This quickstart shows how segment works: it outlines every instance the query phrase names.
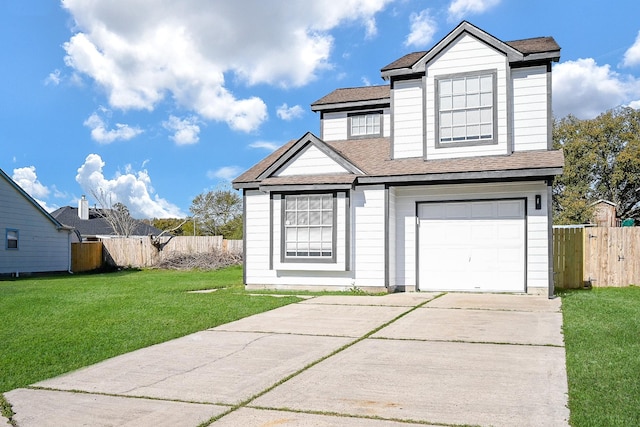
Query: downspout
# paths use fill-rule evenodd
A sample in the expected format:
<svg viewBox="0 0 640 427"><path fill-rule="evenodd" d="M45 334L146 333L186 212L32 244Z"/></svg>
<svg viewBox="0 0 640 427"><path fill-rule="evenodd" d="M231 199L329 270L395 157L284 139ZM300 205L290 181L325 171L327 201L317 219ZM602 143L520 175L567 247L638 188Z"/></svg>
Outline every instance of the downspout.
<svg viewBox="0 0 640 427"><path fill-rule="evenodd" d="M81 237L79 232L74 228L65 226L64 226L56 228L59 230L66 230L67 232L67 239L68 261L68 265L67 272L70 274L74 274L72 270L72 256L71 243L72 245L71 237L72 233L76 233L80 240L81 242Z"/></svg>
<svg viewBox="0 0 640 427"><path fill-rule="evenodd" d="M73 274L72 269L72 255L71 244L72 244L71 240L71 236L72 230L67 230L68 242L67 246L68 248L68 267L67 271L69 274Z"/></svg>
<svg viewBox="0 0 640 427"><path fill-rule="evenodd" d="M553 178L547 178L547 207L548 229L548 299L555 299L554 273L553 258L553 220L552 197L552 188Z"/></svg>

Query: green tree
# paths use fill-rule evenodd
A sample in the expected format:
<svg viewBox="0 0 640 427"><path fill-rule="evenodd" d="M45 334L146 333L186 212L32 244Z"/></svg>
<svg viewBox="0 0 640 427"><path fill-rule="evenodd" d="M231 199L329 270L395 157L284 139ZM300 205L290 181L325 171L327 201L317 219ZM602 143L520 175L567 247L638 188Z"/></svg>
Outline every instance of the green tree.
<svg viewBox="0 0 640 427"><path fill-rule="evenodd" d="M616 203L618 216L622 218L640 218L640 111L627 107L622 107L605 112L592 120L580 120L570 115L560 120L554 120L553 130L554 148L563 149L565 157L564 174L556 178L553 189L554 222L561 224L588 223L592 214L591 204L601 198Z"/></svg>
<svg viewBox="0 0 640 427"><path fill-rule="evenodd" d="M196 222L197 235L220 235L230 239L242 238L242 199L238 192L232 189L229 184L224 184L219 186L214 190L200 194L193 199L190 210L194 217Z"/></svg>

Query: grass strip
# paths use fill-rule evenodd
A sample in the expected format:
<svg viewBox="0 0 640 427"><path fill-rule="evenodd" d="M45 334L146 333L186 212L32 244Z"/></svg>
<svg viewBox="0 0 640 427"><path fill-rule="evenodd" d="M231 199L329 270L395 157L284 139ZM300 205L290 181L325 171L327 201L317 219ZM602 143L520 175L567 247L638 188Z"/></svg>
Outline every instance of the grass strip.
<svg viewBox="0 0 640 427"><path fill-rule="evenodd" d="M589 291L584 290L565 292L562 296L562 307L569 393L570 424L575 427L606 426L640 426L640 287L633 287L623 288L594 288Z"/></svg>
<svg viewBox="0 0 640 427"><path fill-rule="evenodd" d="M15 420L14 422L13 417L15 414L12 409L12 408L11 404L7 401L3 394L0 394L0 414L8 420L8 424L15 427L16 425Z"/></svg>

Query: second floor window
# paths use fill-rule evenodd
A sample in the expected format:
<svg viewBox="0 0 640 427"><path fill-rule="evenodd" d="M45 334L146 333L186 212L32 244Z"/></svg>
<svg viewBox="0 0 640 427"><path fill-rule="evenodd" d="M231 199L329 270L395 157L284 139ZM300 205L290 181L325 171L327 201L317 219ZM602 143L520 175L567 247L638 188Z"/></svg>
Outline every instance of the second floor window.
<svg viewBox="0 0 640 427"><path fill-rule="evenodd" d="M373 112L371 113L349 115L350 123L349 135L352 137L377 136L381 135L381 118L382 114L379 112Z"/></svg>
<svg viewBox="0 0 640 427"><path fill-rule="evenodd" d="M457 76L437 79L438 125L438 142L443 145L454 143L466 143L489 142L494 140L495 126L495 107L494 103L495 85L495 75L491 73L483 74Z"/></svg>

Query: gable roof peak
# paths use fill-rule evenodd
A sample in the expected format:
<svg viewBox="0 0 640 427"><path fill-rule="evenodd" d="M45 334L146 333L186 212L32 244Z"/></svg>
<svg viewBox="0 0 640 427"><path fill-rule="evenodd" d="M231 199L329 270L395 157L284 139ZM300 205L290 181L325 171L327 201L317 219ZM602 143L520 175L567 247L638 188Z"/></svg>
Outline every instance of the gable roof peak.
<svg viewBox="0 0 640 427"><path fill-rule="evenodd" d="M0 178L4 179L8 184L14 188L14 189L40 212L58 229L68 229L55 218L30 195L18 184L7 174L0 168Z"/></svg>
<svg viewBox="0 0 640 427"><path fill-rule="evenodd" d="M465 20L459 24L429 50L410 53L391 63L381 69L382 78L386 80L394 76L412 74L422 72L425 64L429 62L461 36L467 34L472 36L506 55L510 63L536 60L559 61L560 48L552 37L538 37L505 42Z"/></svg>

